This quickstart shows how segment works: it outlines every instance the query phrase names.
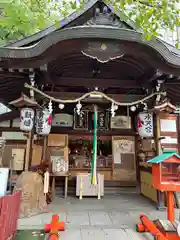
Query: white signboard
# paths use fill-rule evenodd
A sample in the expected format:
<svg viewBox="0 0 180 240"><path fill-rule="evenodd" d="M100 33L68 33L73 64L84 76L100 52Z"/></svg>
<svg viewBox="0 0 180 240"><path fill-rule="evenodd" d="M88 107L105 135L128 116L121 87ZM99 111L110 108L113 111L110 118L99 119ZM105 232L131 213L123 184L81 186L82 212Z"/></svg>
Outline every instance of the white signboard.
<svg viewBox="0 0 180 240"><path fill-rule="evenodd" d="M62 114L56 114L52 121L52 126L61 127L72 127L73 125L73 115L66 114L60 113Z"/></svg>
<svg viewBox="0 0 180 240"><path fill-rule="evenodd" d="M0 197L2 197L6 195L7 186L9 173L9 168L0 168L0 184L1 182L0 187Z"/></svg>
<svg viewBox="0 0 180 240"><path fill-rule="evenodd" d="M12 149L12 153L13 159L11 169L12 167L12 170L20 171L23 170L24 166L25 150L26 149Z"/></svg>
<svg viewBox="0 0 180 240"><path fill-rule="evenodd" d="M35 114L33 109L29 108L22 108L20 112L20 129L23 131L27 131L27 132L32 130L34 122L34 118Z"/></svg>
<svg viewBox="0 0 180 240"><path fill-rule="evenodd" d="M164 139L161 139L161 144L177 144L178 143L178 139L177 138L173 138L169 136L162 136ZM164 138L164 137L165 137L166 138Z"/></svg>
<svg viewBox="0 0 180 240"><path fill-rule="evenodd" d="M138 132L141 137L153 137L153 114L148 112L142 112L138 114L138 119L137 124Z"/></svg>
<svg viewBox="0 0 180 240"><path fill-rule="evenodd" d="M2 132L2 137L6 139L7 140L27 140L27 138L25 137L23 132Z"/></svg>
<svg viewBox="0 0 180 240"><path fill-rule="evenodd" d="M160 122L161 133L162 132L175 132L177 131L176 120L165 119L161 119Z"/></svg>
<svg viewBox="0 0 180 240"><path fill-rule="evenodd" d="M111 129L130 129L131 127L131 117L125 116L113 116L115 117L111 117Z"/></svg>

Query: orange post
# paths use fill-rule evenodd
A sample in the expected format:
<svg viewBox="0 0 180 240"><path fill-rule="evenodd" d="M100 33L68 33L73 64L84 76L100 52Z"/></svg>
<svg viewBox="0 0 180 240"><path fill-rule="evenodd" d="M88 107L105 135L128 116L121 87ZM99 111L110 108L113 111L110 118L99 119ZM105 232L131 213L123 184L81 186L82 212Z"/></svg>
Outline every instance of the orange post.
<svg viewBox="0 0 180 240"><path fill-rule="evenodd" d="M65 229L65 224L64 222L60 222L59 220L59 216L57 215L53 215L52 218L52 220L50 224L47 224L45 225L45 229L44 229L46 233L49 233L48 240L58 240L59 238L58 231L64 231Z"/></svg>
<svg viewBox="0 0 180 240"><path fill-rule="evenodd" d="M167 216L168 220L172 222L175 221L174 205L174 192L170 191L168 191L167 194Z"/></svg>
<svg viewBox="0 0 180 240"><path fill-rule="evenodd" d="M52 219L50 224L46 224L45 227L45 229L44 229L46 233L60 231L64 231L65 229L65 224L62 220L62 222L59 221L59 217L58 215L54 215L53 214Z"/></svg>
<svg viewBox="0 0 180 240"><path fill-rule="evenodd" d="M162 240L168 240L160 231L155 225L155 224L148 219L148 217L142 214L140 217L141 221L144 226L144 229L152 234L155 238L155 239Z"/></svg>
<svg viewBox="0 0 180 240"><path fill-rule="evenodd" d="M51 234L51 232L48 238L48 240L59 240L59 235L57 234Z"/></svg>

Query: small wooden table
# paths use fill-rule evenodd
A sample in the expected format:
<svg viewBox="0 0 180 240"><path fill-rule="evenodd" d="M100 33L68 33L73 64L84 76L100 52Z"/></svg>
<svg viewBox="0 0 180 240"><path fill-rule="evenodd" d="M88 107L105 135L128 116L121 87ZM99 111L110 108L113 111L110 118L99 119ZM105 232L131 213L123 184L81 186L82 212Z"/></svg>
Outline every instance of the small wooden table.
<svg viewBox="0 0 180 240"><path fill-rule="evenodd" d="M68 187L68 183L69 173L65 173L67 174L50 174L50 175L52 178L52 197L54 200L55 192L56 192L55 188L55 184L56 178L60 177L64 177L65 179L64 192L64 196L65 200L67 197Z"/></svg>

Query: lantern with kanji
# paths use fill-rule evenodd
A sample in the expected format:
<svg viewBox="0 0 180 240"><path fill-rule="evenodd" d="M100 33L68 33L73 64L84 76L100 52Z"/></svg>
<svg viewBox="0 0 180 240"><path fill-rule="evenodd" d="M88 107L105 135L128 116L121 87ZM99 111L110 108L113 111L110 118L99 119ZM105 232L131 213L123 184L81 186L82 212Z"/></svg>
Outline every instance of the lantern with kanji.
<svg viewBox="0 0 180 240"><path fill-rule="evenodd" d="M23 132L24 131L28 132L32 130L34 122L35 113L33 109L31 108L22 108L20 111L20 128Z"/></svg>
<svg viewBox="0 0 180 240"><path fill-rule="evenodd" d="M48 135L50 133L51 129L52 119L52 114L48 111L50 110L44 109L40 110L37 111L36 122L36 133L40 135Z"/></svg>
<svg viewBox="0 0 180 240"><path fill-rule="evenodd" d="M137 123L137 127L139 136L141 137L145 137L145 138L149 137L153 137L153 114L148 112L142 112L138 114Z"/></svg>

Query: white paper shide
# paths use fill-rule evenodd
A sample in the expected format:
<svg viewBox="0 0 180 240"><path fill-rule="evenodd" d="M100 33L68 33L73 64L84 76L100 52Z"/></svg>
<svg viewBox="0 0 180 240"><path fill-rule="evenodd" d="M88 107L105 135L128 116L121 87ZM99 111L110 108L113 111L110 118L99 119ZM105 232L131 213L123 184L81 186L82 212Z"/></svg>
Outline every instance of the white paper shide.
<svg viewBox="0 0 180 240"><path fill-rule="evenodd" d="M37 111L36 122L36 133L40 135L47 135L49 134L51 130L52 120L52 115L49 111L48 109L41 109L43 110L39 110Z"/></svg>
<svg viewBox="0 0 180 240"><path fill-rule="evenodd" d="M29 108L22 108L20 112L20 128L23 132L24 131L28 132L32 130L34 122L35 113L33 109Z"/></svg>
<svg viewBox="0 0 180 240"><path fill-rule="evenodd" d="M148 112L142 112L138 114L137 125L138 132L140 137L153 137L153 114Z"/></svg>

